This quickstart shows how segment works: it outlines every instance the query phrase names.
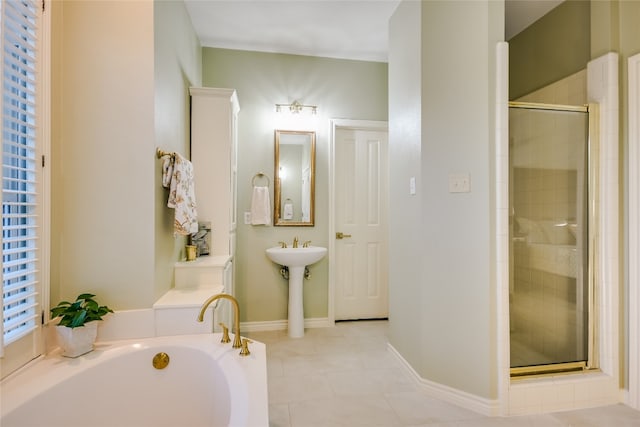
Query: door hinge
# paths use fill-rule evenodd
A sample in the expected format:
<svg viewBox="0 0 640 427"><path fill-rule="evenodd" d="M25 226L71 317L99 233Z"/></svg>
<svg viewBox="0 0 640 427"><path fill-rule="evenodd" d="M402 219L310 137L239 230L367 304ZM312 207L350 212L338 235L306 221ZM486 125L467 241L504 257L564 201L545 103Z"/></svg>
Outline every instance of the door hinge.
<svg viewBox="0 0 640 427"><path fill-rule="evenodd" d="M45 155L42 155L41 158L41 164L44 169L45 166Z"/></svg>
<svg viewBox="0 0 640 427"><path fill-rule="evenodd" d="M42 12L45 12L45 0L42 0Z"/></svg>
<svg viewBox="0 0 640 427"><path fill-rule="evenodd" d="M41 325L44 325L45 323L45 313L43 309L41 312Z"/></svg>

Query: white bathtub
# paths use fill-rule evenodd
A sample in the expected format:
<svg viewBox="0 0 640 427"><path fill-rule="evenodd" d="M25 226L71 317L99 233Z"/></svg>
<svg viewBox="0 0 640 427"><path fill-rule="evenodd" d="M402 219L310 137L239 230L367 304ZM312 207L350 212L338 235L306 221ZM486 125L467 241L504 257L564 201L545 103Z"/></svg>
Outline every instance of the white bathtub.
<svg viewBox="0 0 640 427"><path fill-rule="evenodd" d="M0 387L1 427L22 426L41 427L70 426L141 427L152 426L183 427L208 426L244 426L253 427L268 426L268 404L265 345L257 342L248 345L252 355L243 357L229 344L220 344L220 334L204 334L162 337L97 344L95 351L75 359L64 358L56 353L43 357L2 381ZM159 351L169 354L170 364L160 371L152 366L152 359Z"/></svg>

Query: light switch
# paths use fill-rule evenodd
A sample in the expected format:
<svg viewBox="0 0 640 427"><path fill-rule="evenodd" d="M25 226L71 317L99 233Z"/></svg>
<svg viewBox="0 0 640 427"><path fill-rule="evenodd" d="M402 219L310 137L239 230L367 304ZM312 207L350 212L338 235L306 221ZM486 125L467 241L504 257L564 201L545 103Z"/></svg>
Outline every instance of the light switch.
<svg viewBox="0 0 640 427"><path fill-rule="evenodd" d="M470 192L470 176L467 172L462 174L449 174L449 193L457 193Z"/></svg>
<svg viewBox="0 0 640 427"><path fill-rule="evenodd" d="M409 189L410 195L415 195L416 193L416 181L415 177L411 177L409 183Z"/></svg>
<svg viewBox="0 0 640 427"><path fill-rule="evenodd" d="M245 211L244 214L244 224L251 224L251 212L249 211Z"/></svg>

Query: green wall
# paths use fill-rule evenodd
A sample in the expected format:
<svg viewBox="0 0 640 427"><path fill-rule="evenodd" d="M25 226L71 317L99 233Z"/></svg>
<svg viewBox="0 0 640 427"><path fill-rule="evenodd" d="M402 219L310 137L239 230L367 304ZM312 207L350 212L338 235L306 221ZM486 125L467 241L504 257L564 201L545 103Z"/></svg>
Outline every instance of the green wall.
<svg viewBox="0 0 640 427"><path fill-rule="evenodd" d="M387 121L387 63L382 63L220 49L203 48L202 86L234 88L238 93L240 108L238 124L238 218L235 283L237 295L243 308L241 322L279 321L287 319L288 282L279 275L279 267L266 258L265 249L282 241L291 242L296 235L302 241L311 240L313 245L328 246L329 211L328 207L329 151L329 120L333 118L377 120ZM275 113L275 103L289 103L295 101L318 106L318 113L312 128L317 132L316 149L316 207L314 227L281 227L244 225L243 212L250 210L252 176L259 172L267 173L273 184L274 160L274 129L279 126ZM327 258L310 267L312 277L304 282L304 298L305 318L326 318L328 314L328 263ZM273 185L271 185L271 200L273 204Z"/></svg>
<svg viewBox="0 0 640 427"><path fill-rule="evenodd" d="M515 99L570 75L585 68L587 63L591 59L590 52L590 2L586 0L570 0L562 3L529 27L509 40L509 99Z"/></svg>

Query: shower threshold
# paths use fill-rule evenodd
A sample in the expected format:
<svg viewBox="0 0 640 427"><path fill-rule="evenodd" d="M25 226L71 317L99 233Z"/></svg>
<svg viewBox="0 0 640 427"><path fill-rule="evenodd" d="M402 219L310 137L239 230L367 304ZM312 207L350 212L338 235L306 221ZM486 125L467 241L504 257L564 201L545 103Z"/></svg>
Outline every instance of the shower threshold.
<svg viewBox="0 0 640 427"><path fill-rule="evenodd" d="M580 361L576 362L558 363L554 364L519 367L514 367L510 368L510 375L512 379L537 376L564 374L580 372L584 371L588 369L586 361Z"/></svg>

